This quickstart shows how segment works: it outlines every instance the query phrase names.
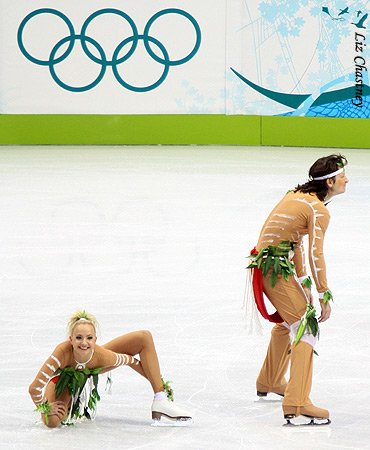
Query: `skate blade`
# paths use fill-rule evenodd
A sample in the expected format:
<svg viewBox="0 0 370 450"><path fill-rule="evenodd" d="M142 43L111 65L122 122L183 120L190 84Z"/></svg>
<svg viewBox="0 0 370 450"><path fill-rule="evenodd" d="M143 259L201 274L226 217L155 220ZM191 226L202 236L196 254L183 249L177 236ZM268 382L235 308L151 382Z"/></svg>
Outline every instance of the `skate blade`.
<svg viewBox="0 0 370 450"><path fill-rule="evenodd" d="M186 427L193 424L194 422L192 418L182 418L171 420L166 418L162 420L160 419L153 419L153 421L151 424L152 427Z"/></svg>
<svg viewBox="0 0 370 450"><path fill-rule="evenodd" d="M304 427L319 426L328 425L332 422L331 421L330 419L322 418L312 418L306 417L304 418L301 417L297 418L286 418L284 419L288 422L282 425L288 427Z"/></svg>
<svg viewBox="0 0 370 450"><path fill-rule="evenodd" d="M276 403L281 403L283 399L284 398L276 394L270 394L269 397L264 397L258 396L254 401L254 403L259 404L257 403L263 404L263 403L267 404Z"/></svg>

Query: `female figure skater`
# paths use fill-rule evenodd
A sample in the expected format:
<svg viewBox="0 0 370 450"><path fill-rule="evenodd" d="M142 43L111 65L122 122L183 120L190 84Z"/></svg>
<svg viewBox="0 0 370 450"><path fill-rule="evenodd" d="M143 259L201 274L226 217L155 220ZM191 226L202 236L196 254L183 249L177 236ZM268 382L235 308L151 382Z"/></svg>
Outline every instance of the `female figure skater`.
<svg viewBox="0 0 370 450"><path fill-rule="evenodd" d="M183 426L193 423L191 416L173 403L164 390L165 386L170 398L172 392L162 380L156 351L151 333L147 331L138 331L129 333L119 337L101 346L96 345L97 337L96 333L98 324L94 315L78 310L72 315L68 324L69 340L63 342L56 347L52 354L46 361L29 387L29 392L37 410L41 412L42 421L51 429L61 424L71 424L84 417L89 419L94 417L96 412L96 402L100 399L97 390L98 375L112 370L123 365L127 365L149 380L154 392L154 398L151 409L154 426L165 425L160 419L166 417L172 420L172 425ZM140 360L136 359L133 355L140 355Z"/></svg>
<svg viewBox="0 0 370 450"><path fill-rule="evenodd" d="M319 322L323 322L330 318L331 309L329 301L333 298L327 284L325 263L323 251L324 236L329 223L330 216L325 204L333 197L344 192L348 181L343 167L347 164L346 158L340 155L332 155L318 159L309 170L310 180L291 191L277 204L268 217L261 231L257 245L250 257L252 262L248 267L251 272L254 300L263 317L276 324L272 330L267 356L257 379L257 395L265 396L271 391L284 397L282 406L285 418L290 425L290 420L300 415L309 417L311 425L318 419L325 419L324 424L330 423L329 411L314 406L309 399L312 381L312 368L313 352L318 336L318 326L313 305L313 297L311 291L311 279L307 275L303 242L303 236L308 235L308 254L311 271L319 296L321 311ZM263 298L264 293L277 310L274 314L268 315ZM290 360L291 364L289 383L284 377ZM290 335L294 336L294 343L291 347Z"/></svg>

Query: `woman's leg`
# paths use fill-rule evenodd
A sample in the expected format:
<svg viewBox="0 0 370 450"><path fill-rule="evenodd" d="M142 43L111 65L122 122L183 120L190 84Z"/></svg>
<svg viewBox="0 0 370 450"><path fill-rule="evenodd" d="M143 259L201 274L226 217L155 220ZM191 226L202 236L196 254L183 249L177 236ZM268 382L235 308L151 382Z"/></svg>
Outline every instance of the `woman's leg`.
<svg viewBox="0 0 370 450"><path fill-rule="evenodd" d="M46 419L44 414L41 414L41 418L43 422L47 427L52 428L56 427L67 417L69 408L71 403L71 397L67 387L56 400L55 395L55 382L50 381L45 390L44 398L45 402L47 400L51 404L56 402L60 403L58 405L54 405L54 409L59 413L60 417L56 414L48 415L48 423L46 423Z"/></svg>
<svg viewBox="0 0 370 450"><path fill-rule="evenodd" d="M102 345L102 347L117 353L125 353L133 356L138 354L140 357L140 364L129 366L131 367L140 374L149 380L155 394L164 390L161 378L159 363L153 339L151 333L146 330L142 330L129 333L114 339L106 344Z"/></svg>
<svg viewBox="0 0 370 450"><path fill-rule="evenodd" d="M152 406L152 417L158 425L162 416L178 421L183 424L192 424L191 414L181 409L174 403L169 400L164 392L160 371L158 359L151 333L148 331L135 331L119 337L101 346L117 353L124 353L133 356L139 354L140 358L140 364L130 366L136 371L148 379L151 384L155 394Z"/></svg>

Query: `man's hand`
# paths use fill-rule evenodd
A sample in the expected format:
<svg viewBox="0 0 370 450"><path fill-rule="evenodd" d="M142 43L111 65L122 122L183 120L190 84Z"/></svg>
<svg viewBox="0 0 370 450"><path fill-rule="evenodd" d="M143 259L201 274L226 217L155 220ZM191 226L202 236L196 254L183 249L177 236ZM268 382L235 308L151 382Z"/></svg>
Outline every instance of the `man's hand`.
<svg viewBox="0 0 370 450"><path fill-rule="evenodd" d="M331 307L329 302L326 303L320 302L321 310L321 314L318 320L320 322L324 322L330 318L331 312Z"/></svg>
<svg viewBox="0 0 370 450"><path fill-rule="evenodd" d="M313 296L311 290L307 287L303 287L303 289L307 297L309 303L312 304L313 304Z"/></svg>

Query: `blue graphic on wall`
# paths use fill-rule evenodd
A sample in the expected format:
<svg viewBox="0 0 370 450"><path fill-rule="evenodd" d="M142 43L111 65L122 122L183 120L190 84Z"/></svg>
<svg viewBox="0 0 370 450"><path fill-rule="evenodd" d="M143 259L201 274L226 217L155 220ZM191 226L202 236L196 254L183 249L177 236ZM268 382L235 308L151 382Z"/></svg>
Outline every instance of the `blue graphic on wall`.
<svg viewBox="0 0 370 450"><path fill-rule="evenodd" d="M230 67L229 82L233 78L242 82L244 88L238 87L238 95L234 94L233 103L235 108L235 101L240 101L237 107L254 108L262 114L269 114L278 108L287 110L279 113L273 112L272 115L308 116L315 117L337 117L370 118L370 91L367 64L369 53L367 46L367 27L369 22L366 2L360 1L351 2L340 0L303 0L294 2L285 0L266 0L259 3L260 18L252 18L246 0L245 7L251 22L245 25L259 31L253 34L258 79L254 80L236 67ZM312 55L302 56L308 58L308 62L304 70L298 71L291 45L293 40L299 39L305 23L309 19L317 24L318 35L311 35L317 42ZM261 74L265 64L260 53L267 40L275 38L280 48L278 55L271 55L275 67L269 66L267 73ZM287 92L279 82L284 76L289 78L294 88ZM258 101L254 95L254 105L248 104L248 94L250 98L251 89L260 96ZM306 43L302 41L302 53ZM247 88L248 93L243 92Z"/></svg>
<svg viewBox="0 0 370 450"><path fill-rule="evenodd" d="M18 30L18 45L23 55L34 64L48 67L51 75L56 84L67 91L76 92L84 92L95 88L102 80L108 67L112 67L113 74L120 85L133 92L149 92L159 87L167 77L170 67L183 65L192 59L198 51L201 43L201 31L198 23L192 15L182 9L171 8L162 10L153 15L146 24L143 34L139 34L136 24L128 14L117 9L107 8L95 12L86 19L81 29L80 34L76 34L71 20L64 14L56 9L42 8L32 12L23 19ZM41 60L36 58L29 53L23 40L23 33L26 25L32 18L45 14L52 14L62 19L68 27L70 35L63 38L52 48L48 60ZM171 60L165 46L157 39L150 35L150 29L157 19L168 14L176 14L184 17L190 21L194 28L196 35L196 40L193 48L189 54L177 60ZM56 73L55 66L67 59L74 47L76 41L80 41L82 49L89 59L100 66L100 73L94 81L84 86L71 86L63 82ZM132 31L132 35L123 39L114 51L112 59L108 59L102 46L94 39L88 36L87 31L89 26L95 18L106 14L113 14L124 18L128 23ZM139 41L143 41L146 50L152 59L163 66L163 72L157 81L147 86L135 86L125 81L119 72L118 67L132 56L137 48ZM58 56L58 52L65 44L69 44L62 55ZM87 44L95 47L96 55L91 52ZM152 49L153 44L157 52ZM127 45L129 50L124 50Z"/></svg>

